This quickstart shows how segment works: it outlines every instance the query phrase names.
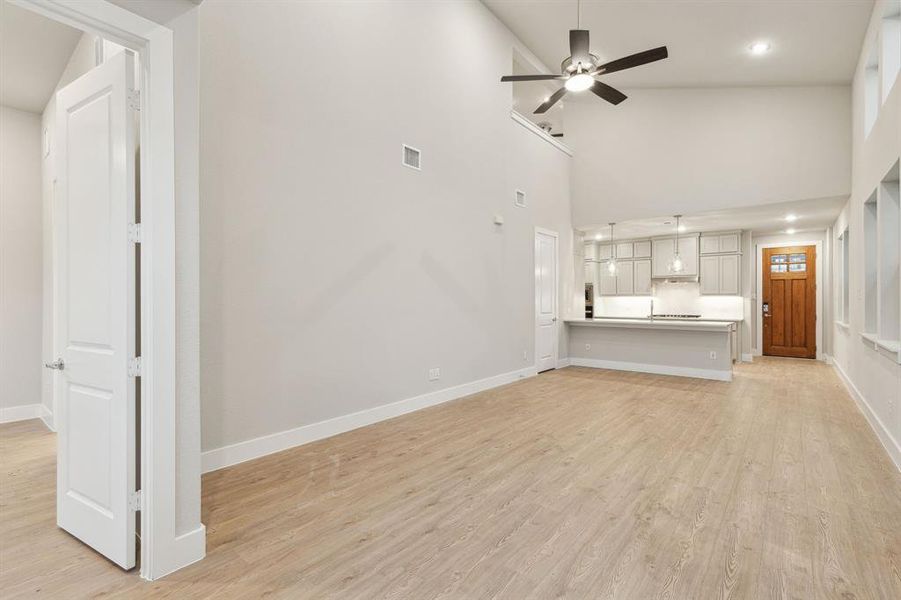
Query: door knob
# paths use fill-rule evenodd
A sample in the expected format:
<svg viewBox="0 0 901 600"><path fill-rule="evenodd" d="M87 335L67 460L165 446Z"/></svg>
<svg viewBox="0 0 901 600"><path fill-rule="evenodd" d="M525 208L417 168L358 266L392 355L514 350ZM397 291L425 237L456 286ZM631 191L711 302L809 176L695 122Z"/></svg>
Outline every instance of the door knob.
<svg viewBox="0 0 901 600"><path fill-rule="evenodd" d="M64 370L65 366L64 362L60 357L58 359L50 363L45 363L45 367L49 369L58 370Z"/></svg>

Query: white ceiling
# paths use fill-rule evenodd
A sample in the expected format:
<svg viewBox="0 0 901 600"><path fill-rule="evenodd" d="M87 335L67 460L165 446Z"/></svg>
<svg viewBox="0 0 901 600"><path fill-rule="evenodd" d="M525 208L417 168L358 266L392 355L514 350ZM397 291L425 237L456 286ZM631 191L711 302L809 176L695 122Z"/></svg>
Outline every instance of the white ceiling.
<svg viewBox="0 0 901 600"><path fill-rule="evenodd" d="M592 52L605 61L663 45L669 48L669 59L604 77L605 81L617 87L700 87L723 86L843 84L851 81L873 4L873 0L614 0L592 1L582 2L582 28L590 30ZM576 28L576 2L572 0L482 0L492 12L503 22L554 72L559 72L560 63L568 54L568 30ZM771 43L771 51L763 56L752 56L747 48L758 39Z"/></svg>
<svg viewBox="0 0 901 600"><path fill-rule="evenodd" d="M0 104L35 113L42 113L81 35L81 31L39 15L31 11L14 6L4 0L0 0Z"/></svg>
<svg viewBox="0 0 901 600"><path fill-rule="evenodd" d="M690 215L684 215L681 222L684 227L681 231L688 233L734 230L749 230L757 234L785 232L789 228L794 229L798 232L824 229L833 223L847 201L847 197L838 197L759 205L725 210L711 211ZM617 239L639 238L672 234L675 230L675 219L671 216L663 216L655 218L636 220L617 223L613 232ZM586 229L586 240L595 239L596 235L601 235L601 239L609 239L609 227ZM785 221L788 215L793 215L798 218L792 222Z"/></svg>

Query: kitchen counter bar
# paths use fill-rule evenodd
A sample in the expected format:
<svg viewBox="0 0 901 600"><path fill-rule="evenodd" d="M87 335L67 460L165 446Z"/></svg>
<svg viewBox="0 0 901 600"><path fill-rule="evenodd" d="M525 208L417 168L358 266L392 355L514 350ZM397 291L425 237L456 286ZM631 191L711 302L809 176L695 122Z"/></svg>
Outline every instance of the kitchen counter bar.
<svg viewBox="0 0 901 600"><path fill-rule="evenodd" d="M661 319L615 318L600 318L577 320L567 320L566 323L575 326L600 327L637 328L646 329L664 329L694 331L731 331L733 321L719 321L695 319Z"/></svg>
<svg viewBox="0 0 901 600"><path fill-rule="evenodd" d="M597 318L565 321L569 331L569 360L571 365L577 366L640 372L726 381L732 380L732 321L701 321L697 320Z"/></svg>

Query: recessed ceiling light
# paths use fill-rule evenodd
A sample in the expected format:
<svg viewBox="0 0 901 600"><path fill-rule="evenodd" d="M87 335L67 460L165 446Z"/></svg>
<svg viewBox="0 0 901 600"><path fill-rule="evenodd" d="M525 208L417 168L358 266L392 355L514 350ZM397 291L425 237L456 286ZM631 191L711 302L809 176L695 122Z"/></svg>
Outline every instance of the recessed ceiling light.
<svg viewBox="0 0 901 600"><path fill-rule="evenodd" d="M685 225L680 225L678 228L679 231L681 232L685 232L687 229Z"/></svg>
<svg viewBox="0 0 901 600"><path fill-rule="evenodd" d="M769 43L764 41L759 41L752 44L749 48L750 52L754 55L762 55L768 52L771 47Z"/></svg>
<svg viewBox="0 0 901 600"><path fill-rule="evenodd" d="M789 235L795 234L796 232L797 231L793 228L789 228L791 229L787 229L785 233Z"/></svg>
<svg viewBox="0 0 901 600"><path fill-rule="evenodd" d="M596 234L595 237L596 240L601 240L602 238L602 234Z"/></svg>
<svg viewBox="0 0 901 600"><path fill-rule="evenodd" d="M795 222L798 218L795 214L790 214L786 216L784 220L787 222Z"/></svg>

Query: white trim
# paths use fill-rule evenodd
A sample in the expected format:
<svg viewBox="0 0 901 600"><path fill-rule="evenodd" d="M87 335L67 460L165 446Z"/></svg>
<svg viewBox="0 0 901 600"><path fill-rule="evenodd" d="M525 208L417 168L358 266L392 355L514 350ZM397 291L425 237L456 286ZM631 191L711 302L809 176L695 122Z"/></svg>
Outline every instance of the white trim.
<svg viewBox="0 0 901 600"><path fill-rule="evenodd" d="M843 370L837 362L833 362L833 367L844 385L873 430L876 434L890 458L898 470L901 471L901 445L891 434L870 406L862 394Z"/></svg>
<svg viewBox="0 0 901 600"><path fill-rule="evenodd" d="M570 157L573 157L573 151L565 145L536 125L515 110L511 110L511 118L518 123L545 141L549 143Z"/></svg>
<svg viewBox="0 0 901 600"><path fill-rule="evenodd" d="M572 365L571 360L570 358L558 358L556 366L557 370L558 369L564 368Z"/></svg>
<svg viewBox="0 0 901 600"><path fill-rule="evenodd" d="M816 356L817 360L823 360L823 323L824 319L823 302L823 279L825 275L823 271L823 256L822 241L789 241L778 243L774 242L761 244L755 243L757 279L756 284L756 293L752 310L755 310L757 315L755 336L756 344L755 352L758 356L762 356L762 319L761 315L762 289L762 249L795 246L808 246L812 245L816 247L816 258L815 262L816 268L815 286L816 320L815 334L816 340Z"/></svg>
<svg viewBox="0 0 901 600"><path fill-rule="evenodd" d="M742 352L741 357L742 362L752 363L753 361L753 354L751 353L743 353Z"/></svg>
<svg viewBox="0 0 901 600"><path fill-rule="evenodd" d="M51 412L46 406L41 403L22 405L0 408L0 424L35 419L41 419L50 430L53 431L53 417Z"/></svg>
<svg viewBox="0 0 901 600"><path fill-rule="evenodd" d="M206 473L248 461L373 424L405 414L440 404L536 375L534 366L451 387L311 424L203 452L202 457L203 472Z"/></svg>
<svg viewBox="0 0 901 600"><path fill-rule="evenodd" d="M205 557L206 530L205 525L201 524L193 530L184 534L176 536L172 554L161 557L154 567L162 573L167 574L199 561Z"/></svg>
<svg viewBox="0 0 901 600"><path fill-rule="evenodd" d="M731 370L700 369L696 368L648 364L629 362L574 357L570 359L571 366L589 367L594 368L677 376L724 381L732 381L732 374Z"/></svg>
<svg viewBox="0 0 901 600"><path fill-rule="evenodd" d="M142 225L143 241L141 248L141 352L143 367L141 382L141 473L144 504L141 513L141 577L152 580L203 557L203 544L197 543L196 535L203 536L203 528L192 530L194 537L178 536L176 530L176 461L177 419L176 402L175 223L174 72L173 35L170 29L103 0L11 0L14 4L116 43L137 52L140 56L142 107L140 112Z"/></svg>

